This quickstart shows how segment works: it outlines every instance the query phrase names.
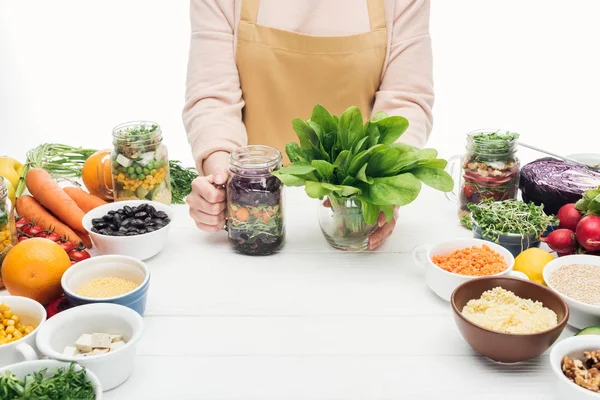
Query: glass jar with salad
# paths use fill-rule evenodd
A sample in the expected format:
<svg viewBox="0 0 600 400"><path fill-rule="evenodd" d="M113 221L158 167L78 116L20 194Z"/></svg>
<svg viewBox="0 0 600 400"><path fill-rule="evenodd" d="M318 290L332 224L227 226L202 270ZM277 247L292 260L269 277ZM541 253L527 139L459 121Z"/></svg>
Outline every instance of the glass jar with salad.
<svg viewBox="0 0 600 400"><path fill-rule="evenodd" d="M0 267L6 255L9 251L17 242L17 234L16 230L13 205L8 196L8 189L4 182L4 178L0 175ZM3 288L3 284L0 269L0 288Z"/></svg>
<svg viewBox="0 0 600 400"><path fill-rule="evenodd" d="M519 134L502 130L479 130L467 134L466 153L462 156L456 156L451 159L449 165L451 174L460 160L461 166L458 192L454 191L447 195L452 201L457 201L459 205L458 216L462 218L470 213L468 205L480 203L484 199L492 199L496 201L500 201L517 198L519 182L519 174L520 162L516 154Z"/></svg>
<svg viewBox="0 0 600 400"><path fill-rule="evenodd" d="M166 146L162 143L163 139L161 129L156 123L145 121L137 121L121 124L113 129L113 150L111 155L114 195L115 201L130 200L150 200L167 204L171 204L171 193L168 154Z"/></svg>
<svg viewBox="0 0 600 400"><path fill-rule="evenodd" d="M246 146L235 150L231 155L229 167L231 176L227 184L227 228L230 242L237 252L250 255L267 255L276 252L283 244L285 233L283 213L283 184L270 173L281 168L282 154L274 148L266 146Z"/></svg>

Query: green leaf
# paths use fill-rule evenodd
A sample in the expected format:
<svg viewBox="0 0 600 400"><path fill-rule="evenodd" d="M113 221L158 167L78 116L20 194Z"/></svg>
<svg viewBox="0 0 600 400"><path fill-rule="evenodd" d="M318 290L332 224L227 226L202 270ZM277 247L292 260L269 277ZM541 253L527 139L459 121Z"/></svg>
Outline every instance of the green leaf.
<svg viewBox="0 0 600 400"><path fill-rule="evenodd" d="M306 162L297 162L281 168L277 171L281 174L302 175L307 174L315 170L315 166L314 168L310 163Z"/></svg>
<svg viewBox="0 0 600 400"><path fill-rule="evenodd" d="M340 139L340 143L343 150L350 150L354 144L356 142L362 138L364 134L363 127L363 123L361 111L358 107L353 106L349 108L341 115L338 127L338 134Z"/></svg>
<svg viewBox="0 0 600 400"><path fill-rule="evenodd" d="M317 135L320 141L321 140L323 136L322 135L322 129L320 125L310 119L306 121L308 125L312 128Z"/></svg>
<svg viewBox="0 0 600 400"><path fill-rule="evenodd" d="M335 144L336 139L337 135L335 131L331 131L324 134L322 140L322 144L325 151L331 155L330 159L334 159L335 156L332 150Z"/></svg>
<svg viewBox="0 0 600 400"><path fill-rule="evenodd" d="M292 121L292 126L298 137L300 142L300 148L306 150L312 149L312 145L319 146L320 142L317 133L302 119L297 118Z"/></svg>
<svg viewBox="0 0 600 400"><path fill-rule="evenodd" d="M337 157L334 163L334 166L340 170L340 171L343 175L347 175L347 173L349 162L352 158L352 153L348 150L343 150Z"/></svg>
<svg viewBox="0 0 600 400"><path fill-rule="evenodd" d="M337 123L335 120L325 107L319 104L313 108L311 117L311 121L319 125L322 133L321 138L324 138L326 134L334 132L334 136L337 131ZM327 152L331 147L327 148L325 145Z"/></svg>
<svg viewBox="0 0 600 400"><path fill-rule="evenodd" d="M323 183L319 182L310 181L306 181L305 186L305 191L309 197L314 198L321 198L331 193L331 190L329 190L323 187Z"/></svg>
<svg viewBox="0 0 600 400"><path fill-rule="evenodd" d="M325 151L320 143L319 142L319 147L312 145L312 153L313 159L320 160L324 160L329 161L329 154Z"/></svg>
<svg viewBox="0 0 600 400"><path fill-rule="evenodd" d="M335 185L327 183L321 183L322 187L327 190L334 192L338 195L342 197L346 197L361 193L360 189L356 187L350 186Z"/></svg>
<svg viewBox="0 0 600 400"><path fill-rule="evenodd" d="M386 222L390 222L393 218L394 214L394 206L392 205L383 205L385 206L380 206L381 211L384 212L385 218L386 218Z"/></svg>
<svg viewBox="0 0 600 400"><path fill-rule="evenodd" d="M362 166L368 162L372 154L378 151L383 148L383 145L378 144L368 149L361 152L354 157L351 162L348 171L348 175L355 175L359 171Z"/></svg>
<svg viewBox="0 0 600 400"><path fill-rule="evenodd" d="M413 175L409 173L405 173L397 176L389 177L375 178L373 185L367 186L367 190L363 192L367 200L373 203L381 206L392 205L402 206L410 203L416 199L421 189L421 182Z"/></svg>
<svg viewBox="0 0 600 400"><path fill-rule="evenodd" d="M425 167L419 167L411 171L411 172L415 177L427 185L435 189L445 192L449 192L453 190L454 186L454 182L452 178L445 170L441 169Z"/></svg>
<svg viewBox="0 0 600 400"><path fill-rule="evenodd" d="M408 121L406 118L398 116L393 116L391 117L385 118L378 121L376 123L379 129L381 136L378 143L387 144L392 144L405 132L409 125Z"/></svg>
<svg viewBox="0 0 600 400"><path fill-rule="evenodd" d="M386 112L382 111L378 111L380 112L377 112L371 117L371 121L376 122L389 117L389 116Z"/></svg>
<svg viewBox="0 0 600 400"><path fill-rule="evenodd" d="M303 178L299 176L287 174L283 174L279 171L275 171L271 173L273 174L272 175L278 178L284 185L289 186L301 186L305 185L306 180Z"/></svg>
<svg viewBox="0 0 600 400"><path fill-rule="evenodd" d="M302 161L307 161L307 157L304 151L300 148L298 144L294 142L290 142L286 144L286 148L285 149L288 156L288 157L292 163L294 163Z"/></svg>
<svg viewBox="0 0 600 400"><path fill-rule="evenodd" d="M372 147L378 144L379 144L380 134L378 126L374 123L372 123L368 121L365 126L365 129L366 135L369 139L369 147Z"/></svg>
<svg viewBox="0 0 600 400"><path fill-rule="evenodd" d="M376 225L379 214L380 208L376 205L367 201L363 198L358 198L361 202L361 209L363 217L366 223L370 225Z"/></svg>
<svg viewBox="0 0 600 400"><path fill-rule="evenodd" d="M344 186L353 186L356 184L357 180L357 179L351 176L346 176L343 180L341 184Z"/></svg>
<svg viewBox="0 0 600 400"><path fill-rule="evenodd" d="M383 177L389 175L396 164L400 154L396 149L389 147L382 147L377 151L373 153L369 160L369 165L367 169L367 175L375 177Z"/></svg>
<svg viewBox="0 0 600 400"><path fill-rule="evenodd" d="M364 150L364 146L368 139L369 138L365 136L353 145L352 152L354 154L356 154Z"/></svg>
<svg viewBox="0 0 600 400"><path fill-rule="evenodd" d="M399 142L395 142L395 143L390 144L390 147L397 149L401 154L414 152L418 152L420 150L419 149L413 146L411 146L407 144Z"/></svg>
<svg viewBox="0 0 600 400"><path fill-rule="evenodd" d="M443 159L432 159L430 160L421 160L418 162L418 166L421 167L428 167L432 168L445 169L447 165L447 161Z"/></svg>
<svg viewBox="0 0 600 400"><path fill-rule="evenodd" d="M367 177L366 174L366 170L368 166L368 163L367 163L363 165L356 175L356 179L365 183L369 184L373 184L373 178Z"/></svg>
<svg viewBox="0 0 600 400"><path fill-rule="evenodd" d="M315 168L318 174L322 176L325 180L329 180L331 177L334 171L335 167L330 163L326 161L322 160L314 160L311 162L311 166Z"/></svg>
<svg viewBox="0 0 600 400"><path fill-rule="evenodd" d="M431 148L427 148L418 151L418 155L420 159L435 159L438 155L438 154L437 150Z"/></svg>

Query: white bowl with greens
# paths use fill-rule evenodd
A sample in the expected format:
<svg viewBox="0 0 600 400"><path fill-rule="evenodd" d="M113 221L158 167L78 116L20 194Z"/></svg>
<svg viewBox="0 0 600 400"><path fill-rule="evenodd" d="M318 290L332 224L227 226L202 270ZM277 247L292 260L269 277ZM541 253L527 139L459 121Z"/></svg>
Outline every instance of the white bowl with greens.
<svg viewBox="0 0 600 400"><path fill-rule="evenodd" d="M52 396L47 398L67 398L85 400L99 400L103 397L101 384L95 374L77 364L51 360L38 360L13 364L0 369L0 394L3 400L35 399L45 395Z"/></svg>
<svg viewBox="0 0 600 400"><path fill-rule="evenodd" d="M555 218L544 213L543 207L513 199L496 202L491 199L485 199L477 204L469 204L470 215L464 218L461 222L473 231L474 237L496 243L510 251L515 257L525 250L532 247L539 247L542 237L549 228L554 226L557 222Z"/></svg>

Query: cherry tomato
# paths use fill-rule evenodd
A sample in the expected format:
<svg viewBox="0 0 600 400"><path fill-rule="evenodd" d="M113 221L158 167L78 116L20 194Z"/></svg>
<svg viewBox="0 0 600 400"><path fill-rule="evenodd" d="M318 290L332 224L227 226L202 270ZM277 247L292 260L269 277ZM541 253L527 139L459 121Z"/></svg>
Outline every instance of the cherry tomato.
<svg viewBox="0 0 600 400"><path fill-rule="evenodd" d="M29 232L25 232L28 234L32 236L36 236L41 233L45 230L41 227L37 225L33 225L29 230Z"/></svg>
<svg viewBox="0 0 600 400"><path fill-rule="evenodd" d="M27 223L29 224L26 224L20 229L23 234L29 235L30 233L30 231L33 226L31 223Z"/></svg>
<svg viewBox="0 0 600 400"><path fill-rule="evenodd" d="M87 251L74 249L67 253L71 259L72 260L77 262L80 261L90 258L90 255Z"/></svg>
<svg viewBox="0 0 600 400"><path fill-rule="evenodd" d="M463 188L463 192L465 196L465 197L469 198L476 192L476 188L472 185L468 184L465 184Z"/></svg>
<svg viewBox="0 0 600 400"><path fill-rule="evenodd" d="M71 265L73 265L77 263L77 261L71 260Z"/></svg>
<svg viewBox="0 0 600 400"><path fill-rule="evenodd" d="M54 232L52 232L47 235L47 237L48 239L56 242L60 240L61 238L61 237L58 233Z"/></svg>
<svg viewBox="0 0 600 400"><path fill-rule="evenodd" d="M47 231L43 231L35 235L35 237L40 238L47 238L48 236L48 235Z"/></svg>
<svg viewBox="0 0 600 400"><path fill-rule="evenodd" d="M67 253L74 249L74 245L70 242L66 241L60 241L56 243L59 244Z"/></svg>
<svg viewBox="0 0 600 400"><path fill-rule="evenodd" d="M20 229L22 228L30 222L25 219L26 218L18 218L20 219L16 220L16 228Z"/></svg>
<svg viewBox="0 0 600 400"><path fill-rule="evenodd" d="M18 238L18 242L21 242L28 239L30 238L26 236L21 236Z"/></svg>

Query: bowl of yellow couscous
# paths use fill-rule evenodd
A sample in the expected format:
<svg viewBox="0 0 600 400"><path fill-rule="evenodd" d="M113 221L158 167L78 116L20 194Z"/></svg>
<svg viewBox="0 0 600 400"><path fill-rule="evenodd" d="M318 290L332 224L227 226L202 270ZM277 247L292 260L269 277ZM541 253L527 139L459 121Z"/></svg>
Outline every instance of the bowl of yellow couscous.
<svg viewBox="0 0 600 400"><path fill-rule="evenodd" d="M147 296L150 280L150 271L144 262L132 257L116 255L105 255L91 258L75 264L63 274L61 282L68 303L72 306L94 303L113 303L128 307L143 315L146 305Z"/></svg>

